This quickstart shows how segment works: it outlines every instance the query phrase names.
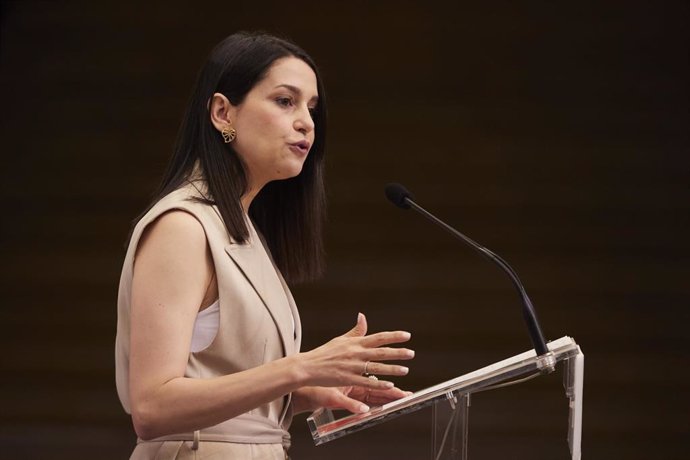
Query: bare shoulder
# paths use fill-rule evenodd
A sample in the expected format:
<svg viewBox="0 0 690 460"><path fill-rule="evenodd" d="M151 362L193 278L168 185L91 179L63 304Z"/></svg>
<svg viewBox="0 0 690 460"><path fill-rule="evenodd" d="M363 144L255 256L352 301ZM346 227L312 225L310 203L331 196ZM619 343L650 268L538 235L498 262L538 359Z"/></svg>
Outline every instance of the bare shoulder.
<svg viewBox="0 0 690 460"><path fill-rule="evenodd" d="M203 255L207 247L206 236L202 224L191 214L182 210L171 210L161 215L147 227L142 235L137 248L137 259L141 255L150 251L158 253L166 253L172 251L188 257L192 253Z"/></svg>

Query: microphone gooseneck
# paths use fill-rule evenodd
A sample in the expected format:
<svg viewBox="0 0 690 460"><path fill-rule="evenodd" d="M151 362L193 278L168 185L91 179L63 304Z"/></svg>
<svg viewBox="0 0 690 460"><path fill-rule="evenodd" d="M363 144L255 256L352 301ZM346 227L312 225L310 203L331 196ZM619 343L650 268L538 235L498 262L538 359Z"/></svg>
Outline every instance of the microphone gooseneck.
<svg viewBox="0 0 690 460"><path fill-rule="evenodd" d="M519 294L523 304L522 313L528 329L530 338L538 357L542 357L550 353L548 349L532 303L516 273L504 259L466 236L427 211L416 203L411 193L403 185L396 183L391 183L385 186L385 195L396 206L403 209L413 209L435 224L441 227L477 251L483 256L499 266L509 277ZM543 370L552 371L554 364L551 359L546 359L540 362Z"/></svg>

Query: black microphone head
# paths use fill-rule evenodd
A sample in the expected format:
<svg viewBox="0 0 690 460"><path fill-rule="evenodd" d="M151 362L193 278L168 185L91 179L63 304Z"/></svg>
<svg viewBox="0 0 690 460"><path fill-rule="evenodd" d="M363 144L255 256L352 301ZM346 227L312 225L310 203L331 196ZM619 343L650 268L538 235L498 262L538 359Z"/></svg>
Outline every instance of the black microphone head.
<svg viewBox="0 0 690 460"><path fill-rule="evenodd" d="M400 208L405 209L410 209L410 204L408 203L408 199L412 201L415 199L410 192L402 185L398 183L390 183L385 186L385 194L388 199L395 205Z"/></svg>

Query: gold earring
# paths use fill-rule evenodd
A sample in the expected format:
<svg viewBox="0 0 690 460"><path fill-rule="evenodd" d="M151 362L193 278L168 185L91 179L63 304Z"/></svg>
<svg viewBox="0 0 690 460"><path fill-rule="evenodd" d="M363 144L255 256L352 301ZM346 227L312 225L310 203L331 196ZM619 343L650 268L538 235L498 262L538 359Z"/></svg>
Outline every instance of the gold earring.
<svg viewBox="0 0 690 460"><path fill-rule="evenodd" d="M225 143L231 143L236 137L237 133L235 129L230 126L229 124L223 128L221 132L221 134Z"/></svg>

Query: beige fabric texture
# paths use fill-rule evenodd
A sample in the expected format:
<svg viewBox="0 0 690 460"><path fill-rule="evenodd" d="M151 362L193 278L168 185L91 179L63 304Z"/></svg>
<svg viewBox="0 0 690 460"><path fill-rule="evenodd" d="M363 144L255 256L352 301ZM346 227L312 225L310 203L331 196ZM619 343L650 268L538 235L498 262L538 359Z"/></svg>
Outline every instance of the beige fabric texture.
<svg viewBox="0 0 690 460"><path fill-rule="evenodd" d="M246 243L238 244L228 235L217 207L193 200L205 196L205 182L195 180L161 199L135 226L124 261L118 295L118 318L116 342L116 384L119 397L125 411L130 413L129 394L129 371L130 308L132 273L137 244L146 227L169 210L183 210L195 217L203 226L212 256L218 282L220 310L219 332L209 347L196 353L190 353L185 372L185 378L208 378L235 373L299 352L301 340L301 328L298 311L289 289L273 262L251 222L247 217L250 238ZM290 395L279 399L217 425L200 430L201 444L211 441L228 443L289 445L288 428L292 419ZM195 433L182 433L154 439L153 441L192 441ZM146 442L138 445L136 452L143 449L149 452L154 443ZM167 456L159 458L195 458ZM274 458L270 457L241 457L246 458Z"/></svg>
<svg viewBox="0 0 690 460"><path fill-rule="evenodd" d="M167 441L163 442L150 442L138 444L129 460L210 460L233 459L244 460L248 459L255 460L284 460L288 458L281 444L242 444L222 442L201 442L198 449L194 451L192 441Z"/></svg>

